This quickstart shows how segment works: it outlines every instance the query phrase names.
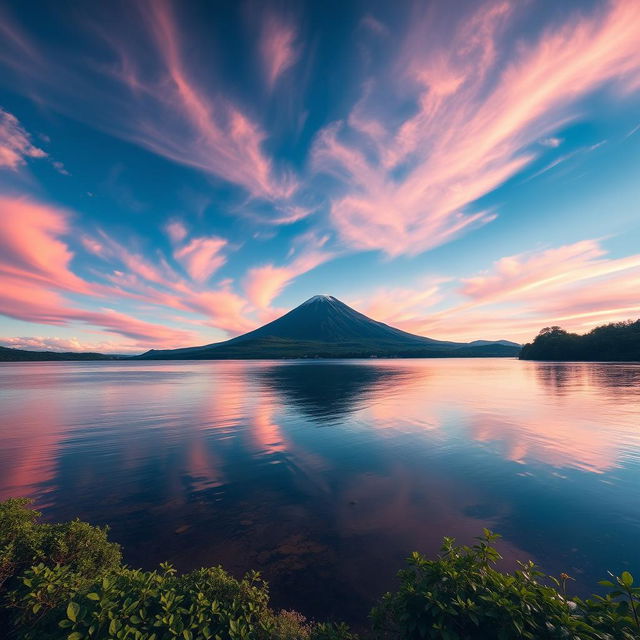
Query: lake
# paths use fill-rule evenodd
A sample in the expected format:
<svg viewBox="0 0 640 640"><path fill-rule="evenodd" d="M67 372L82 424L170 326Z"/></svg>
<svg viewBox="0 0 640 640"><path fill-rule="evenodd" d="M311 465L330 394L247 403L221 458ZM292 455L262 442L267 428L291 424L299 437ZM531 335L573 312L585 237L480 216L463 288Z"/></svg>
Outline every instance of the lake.
<svg viewBox="0 0 640 640"><path fill-rule="evenodd" d="M0 363L0 498L29 495L50 521L75 518L111 526L111 538L123 544L127 563L148 568L167 559L183 570L220 563L236 575L255 567L270 581L275 606L299 609L307 615L361 621L376 598L394 585L394 575L412 549L434 553L446 534L468 543L486 527L503 534L500 549L509 568L519 559L534 558L547 572L572 574L578 594L590 593L609 570L640 569L640 364L540 363L503 359L359 360Z"/></svg>

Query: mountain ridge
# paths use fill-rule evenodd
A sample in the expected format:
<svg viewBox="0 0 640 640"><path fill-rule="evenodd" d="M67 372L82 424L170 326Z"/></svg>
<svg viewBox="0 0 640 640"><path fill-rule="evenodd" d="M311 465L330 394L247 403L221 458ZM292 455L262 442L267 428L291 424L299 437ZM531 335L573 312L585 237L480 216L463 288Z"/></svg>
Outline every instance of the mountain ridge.
<svg viewBox="0 0 640 640"><path fill-rule="evenodd" d="M112 360L121 360L127 356L105 354L94 352L59 352L47 350L43 351L36 351L0 346L0 362L17 362L40 361L89 361Z"/></svg>
<svg viewBox="0 0 640 640"><path fill-rule="evenodd" d="M521 345L507 341L493 341L479 340L468 343L438 340L409 333L368 317L330 295L315 295L280 317L256 329L225 341L200 346L166 350L151 350L134 358L139 359L237 359L333 357L342 358L381 357L507 357L517 355Z"/></svg>

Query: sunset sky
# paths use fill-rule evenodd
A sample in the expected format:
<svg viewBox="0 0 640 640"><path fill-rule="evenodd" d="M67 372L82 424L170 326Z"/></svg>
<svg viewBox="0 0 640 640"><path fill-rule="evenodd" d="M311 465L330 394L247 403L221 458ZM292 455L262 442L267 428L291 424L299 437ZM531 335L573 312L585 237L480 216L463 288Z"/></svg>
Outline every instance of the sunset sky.
<svg viewBox="0 0 640 640"><path fill-rule="evenodd" d="M32 349L87 350L120 353L211 343L254 329L317 293L331 294L378 320L434 339L531 339L541 328L555 323L580 333L606 322L640 317L640 4L639 0L363 2L175 2L129 0L125 2L4 2L0 14L0 345Z"/></svg>

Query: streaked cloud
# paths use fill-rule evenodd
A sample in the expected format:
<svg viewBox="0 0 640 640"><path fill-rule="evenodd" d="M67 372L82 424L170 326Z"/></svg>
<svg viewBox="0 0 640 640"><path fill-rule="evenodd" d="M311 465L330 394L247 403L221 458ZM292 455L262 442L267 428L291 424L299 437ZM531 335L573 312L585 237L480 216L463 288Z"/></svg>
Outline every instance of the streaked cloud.
<svg viewBox="0 0 640 640"><path fill-rule="evenodd" d="M169 327L139 319L108 307L122 294L118 289L104 284L88 282L71 271L70 263L74 255L62 238L71 232L70 214L65 211L23 199L2 198L0 203L0 313L9 317L29 322L60 326L78 323L96 326L108 333L114 333L144 345L169 343L178 345L194 339L195 332ZM75 294L99 301L99 308L83 309L67 299L64 294Z"/></svg>
<svg viewBox="0 0 640 640"><path fill-rule="evenodd" d="M527 340L547 323L584 331L596 323L637 315L638 256L633 245L635 192L629 187L640 82L640 4L634 0L601 0L544 7L498 0L457 4L401 2L389 12L355 6L339 29L322 6L229 5L220 28L216 6L145 0L137 3L59 9L51 2L54 28L45 28L19 5L4 10L0 24L0 63L6 110L0 110L0 314L39 325L80 333L79 344L120 344L134 348L204 343L253 329L316 291L302 286L305 282L346 299L374 317L413 332L444 339L505 338ZM570 206L573 217L554 222L553 237L534 224L538 196L547 219ZM594 191L557 194L558 178L568 177L583 188L577 168L593 179ZM478 231L488 270L472 274L465 261L479 259L472 231ZM67 177L19 170L39 158ZM591 218L586 231L574 224L581 205ZM598 209L589 206L597 185L604 204ZM524 218L531 240L517 236ZM547 172L556 179L526 183ZM24 330L11 327L5 335L20 336ZM340 255L344 264L326 264ZM619 151L620 163L607 162Z"/></svg>
<svg viewBox="0 0 640 640"><path fill-rule="evenodd" d="M298 48L296 44L297 35L294 26L275 14L268 14L263 20L259 46L261 58L265 69L266 82L270 89L274 87L278 80L296 61L298 57Z"/></svg>
<svg viewBox="0 0 640 640"><path fill-rule="evenodd" d="M127 62L119 79L129 85L134 105L136 97L141 97L143 103L133 116L133 125L123 129L124 135L150 149L179 163L199 168L246 189L252 196L270 199L289 198L296 186L290 174L275 175L273 164L262 148L266 135L262 128L228 98L194 79L194 72L185 57L185 46L179 34L175 19L168 3L155 2L145 5L145 16L158 57L162 61L161 76L155 83L150 83L125 42L116 43L122 60Z"/></svg>
<svg viewBox="0 0 640 640"><path fill-rule="evenodd" d="M5 168L14 170L25 164L27 158L43 158L47 156L46 152L34 145L28 133L20 124L18 120L15 116L0 108L0 168Z"/></svg>
<svg viewBox="0 0 640 640"><path fill-rule="evenodd" d="M335 256L332 252L324 248L328 238L311 235L299 238L288 263L282 266L269 263L250 269L244 281L244 287L248 299L254 306L263 311L268 310L273 300L281 293L283 289L297 277L311 270Z"/></svg>
<svg viewBox="0 0 640 640"><path fill-rule="evenodd" d="M127 38L96 23L83 24L84 28L94 33L118 61L117 65L88 65L83 68L79 64L59 66L56 57L49 55L7 20L7 28L15 37L6 40L0 59L17 73L22 80L49 90L51 105L81 120L91 114L91 124L180 164L197 169L240 187L253 197L274 201L287 200L297 188L296 180L290 171L277 169L263 147L268 134L243 108L218 88L211 78L211 69L197 67L187 55L189 47L188 37L180 32L172 6L167 0L141 2L132 10L139 11L138 22L140 30L136 38ZM150 53L154 58L155 68L151 74L147 65ZM29 55L19 55L18 50L27 48Z"/></svg>
<svg viewBox="0 0 640 640"><path fill-rule="evenodd" d="M177 242L173 255L189 277L184 277L158 252L153 260L133 248L135 241L131 237L126 246L103 231L82 235L80 240L84 250L104 263L104 267L92 271L96 280L90 281L77 275L70 266L75 256L65 238L72 234L71 213L54 207L25 199L0 198L0 285L0 313L23 321L62 326L75 323L94 324L103 332L116 333L146 347L150 345L181 346L204 341L193 329L165 327L107 307L113 304L143 305L143 315L147 315L149 304L165 310L160 313L168 319L168 311L206 316L200 323L234 335L255 328L263 318L274 313L270 303L295 278L331 258L333 254L325 249L326 237L301 236L294 245L288 263L284 266L265 265L248 270L245 281L246 297L234 291L228 279L209 285L208 280L227 259L220 253L227 245L226 240L218 237L200 237L186 239L187 230L183 223L174 222L166 230ZM91 309L81 308L66 297L72 295L91 305ZM187 318L180 323L188 327L190 323Z"/></svg>
<svg viewBox="0 0 640 640"><path fill-rule="evenodd" d="M202 237L192 239L182 247L176 249L174 256L184 267L193 280L202 283L206 281L226 262L226 258L221 253L227 244L226 239L215 237Z"/></svg>
<svg viewBox="0 0 640 640"><path fill-rule="evenodd" d="M534 142L555 139L552 134L580 112L580 100L607 84L615 86L621 95L636 90L640 82L640 4L632 0L614 0L589 13L575 12L562 24L550 26L532 41L514 43L506 40L506 31L518 15L518 5L504 2L481 3L475 14L461 19L451 34L441 28L433 11L415 11L401 50L387 70L365 84L366 92L345 121L335 123L319 134L314 151L315 169L334 175L343 186L342 195L331 199L331 221L347 244L358 250L380 249L390 255L416 254L444 243L474 227L493 220L493 212L469 207L527 166L535 157ZM410 94L415 100L415 113L399 121L398 108L405 105ZM394 95L399 95L401 105L393 104Z"/></svg>
<svg viewBox="0 0 640 640"><path fill-rule="evenodd" d="M374 293L362 310L379 320L392 323L410 332L442 339L447 338L465 341L477 338L493 339L508 338L523 341L530 341L542 327L558 324L572 331L584 332L599 324L640 316L640 303L636 293L640 275L640 254L619 258L610 258L599 240L588 240L559 247L509 256L497 260L489 270L467 278L416 288L382 290ZM463 301L452 304L453 292L446 285L453 284Z"/></svg>
<svg viewBox="0 0 640 640"><path fill-rule="evenodd" d="M65 338L45 336L27 336L17 337L0 337L0 344L5 347L35 351L80 352L109 353L127 353L137 349L129 343L125 342L101 341L90 342L84 341L74 337L70 338Z"/></svg>

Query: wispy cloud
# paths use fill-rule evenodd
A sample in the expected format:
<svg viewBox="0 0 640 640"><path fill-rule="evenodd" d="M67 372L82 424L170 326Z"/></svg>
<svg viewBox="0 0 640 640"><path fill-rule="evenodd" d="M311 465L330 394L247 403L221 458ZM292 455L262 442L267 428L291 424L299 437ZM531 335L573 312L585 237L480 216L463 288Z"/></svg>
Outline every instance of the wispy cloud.
<svg viewBox="0 0 640 640"><path fill-rule="evenodd" d="M109 308L122 292L109 285L88 282L72 272L70 266L73 254L61 237L70 233L70 217L67 212L48 206L21 199L2 197L0 203L0 313L16 319L50 325L65 325L79 323L101 327L104 331L135 340L140 344L181 344L194 339L194 332L154 324ZM83 309L68 300L63 294L75 294L99 301L99 309ZM111 303L104 304L107 294Z"/></svg>
<svg viewBox="0 0 640 640"><path fill-rule="evenodd" d="M570 330L581 331L589 330L593 325L640 315L640 302L635 292L640 278L640 254L616 259L607 257L607 253L598 240L587 240L569 245L504 257L496 261L490 269L479 274L446 283L435 281L416 288L382 290L374 293L362 307L377 319L393 323L406 330L433 337L466 340L482 337L494 339L505 338L524 341L530 340L544 326L560 324ZM463 297L462 302L452 304L453 292ZM451 292L451 284L458 290Z"/></svg>
<svg viewBox="0 0 640 640"><path fill-rule="evenodd" d="M544 138L539 142L544 146L552 148L556 148L560 146L563 141L560 137L553 137Z"/></svg>
<svg viewBox="0 0 640 640"><path fill-rule="evenodd" d="M298 48L296 44L297 35L295 27L276 14L270 14L263 18L260 40L260 53L265 72L266 82L270 89L274 87L278 80L296 61L298 57Z"/></svg>
<svg viewBox="0 0 640 640"><path fill-rule="evenodd" d="M177 261L181 263L194 281L202 283L206 282L219 268L225 264L227 258L221 253L228 243L225 239L217 237L199 237L191 240L183 246L175 250L174 255Z"/></svg>
<svg viewBox="0 0 640 640"><path fill-rule="evenodd" d="M566 154L559 156L527 178L524 182L527 182L536 178L544 174L558 166L575 157L580 156L595 150L605 145L607 141L603 140L595 144L577 149Z"/></svg>
<svg viewBox="0 0 640 640"><path fill-rule="evenodd" d="M0 343L4 346L17 349L24 349L33 351L84 352L111 353L124 353L132 351L132 344L124 342L102 341L85 341L74 337L70 338L65 338L46 336L17 336L0 338Z"/></svg>
<svg viewBox="0 0 640 640"><path fill-rule="evenodd" d="M244 287L248 300L257 308L267 312L273 300L280 294L283 289L297 277L313 269L323 263L335 257L335 253L324 248L327 241L327 236L318 237L312 234L299 238L287 264L280 266L270 263L251 268L248 272L244 282Z"/></svg>
<svg viewBox="0 0 640 640"><path fill-rule="evenodd" d="M260 126L227 97L208 88L194 79L185 58L185 50L169 5L163 1L145 4L145 15L159 59L162 63L160 78L156 83L148 83L135 57L124 42L117 42L122 61L126 61L126 73L121 74L120 79L129 85L133 98L142 97L143 107L134 117L133 127L127 127L125 134L149 149L183 164L199 168L245 188L252 196L274 199L288 198L296 187L289 173L276 176L272 161L261 148L267 136Z"/></svg>
<svg viewBox="0 0 640 640"><path fill-rule="evenodd" d="M324 248L327 238L311 234L300 236L294 244L287 264L283 266L268 264L248 270L245 280L246 296L234 291L230 279L209 284L209 279L227 259L221 252L228 246L225 239L213 236L188 238L188 228L180 221L174 220L166 229L174 243L173 256L184 272L157 252L151 257L136 249L136 238L130 238L126 246L104 231L83 234L79 238L84 251L103 262L103 267L91 271L92 281L73 273L72 262L76 256L65 239L71 234L71 214L58 208L21 198L0 198L0 313L13 318L50 325L93 324L105 331L133 339L140 345L183 346L203 341L194 331L162 326L109 308L112 304L143 305L143 316L149 313L149 304L161 309L161 317L168 318L167 311L185 313L188 317L180 323L189 326L189 314L197 314L206 318L199 323L233 334L252 330L266 317L277 312L269 307L273 299L298 276L331 258L333 254Z"/></svg>
<svg viewBox="0 0 640 640"><path fill-rule="evenodd" d="M470 205L505 182L535 159L534 145L538 140L551 139L554 131L578 113L581 99L610 82L624 92L637 89L640 81L640 4L632 0L613 0L590 14L574 12L563 25L548 28L535 41L514 43L506 40L506 27L511 24L519 6L504 2L481 3L475 15L465 17L452 34L424 36L441 32L432 11L414 14L400 53L387 70L366 83L366 91L345 122L335 123L319 134L314 151L315 169L332 174L342 183L343 193L331 201L331 220L346 243L357 250L380 249L391 255L415 254L448 241L475 226L489 222L494 216L491 212L469 210ZM406 105L408 95L414 95L416 110L411 116L399 119L399 107ZM400 96L399 106L388 96Z"/></svg>
<svg viewBox="0 0 640 640"><path fill-rule="evenodd" d="M28 133L20 124L18 120L15 116L0 108L0 168L5 168L14 170L25 164L27 158L43 158L47 156L46 152L34 145Z"/></svg>
<svg viewBox="0 0 640 640"><path fill-rule="evenodd" d="M19 74L20 79L47 89L47 100L54 107L79 119L86 119L91 114L91 124L180 164L195 168L242 188L252 197L286 202L298 185L291 171L278 169L263 147L268 135L256 120L212 82L211 69L203 69L187 58L188 44L181 34L170 4L164 0L138 3L134 9L140 12L138 23L141 27L136 38L126 38L95 23L84 24L108 47L119 63L106 67L80 58L67 65L58 64L56 56L48 55L15 26L6 29L15 37L6 40L0 54L0 60ZM150 52L153 60L153 70L148 67Z"/></svg>

